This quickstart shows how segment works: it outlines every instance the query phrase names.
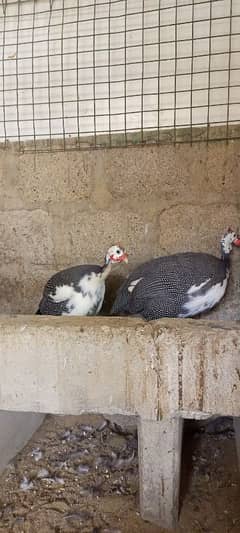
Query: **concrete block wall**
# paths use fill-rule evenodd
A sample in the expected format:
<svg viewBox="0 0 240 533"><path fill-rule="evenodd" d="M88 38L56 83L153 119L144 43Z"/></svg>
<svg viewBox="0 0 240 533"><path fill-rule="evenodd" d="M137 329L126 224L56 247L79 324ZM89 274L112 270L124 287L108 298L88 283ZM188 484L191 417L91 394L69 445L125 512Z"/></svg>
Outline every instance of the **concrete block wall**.
<svg viewBox="0 0 240 533"><path fill-rule="evenodd" d="M121 241L130 253L129 269L143 260L159 255L178 251L195 250L219 254L219 239L223 230L229 225L238 226L240 217L239 177L240 165L240 140L228 144L222 143L183 145L150 146L96 151L29 154L19 153L12 148L0 151L0 268L1 290L0 296L1 312L18 313L32 313L36 310L43 286L49 276L59 269L82 262L102 262L106 250L112 242ZM240 275L240 255L236 249L233 258L233 274L231 287L225 302L210 316L225 319L239 319ZM125 267L121 267L112 278L109 287L113 289L127 271ZM109 300L114 296L111 290Z"/></svg>

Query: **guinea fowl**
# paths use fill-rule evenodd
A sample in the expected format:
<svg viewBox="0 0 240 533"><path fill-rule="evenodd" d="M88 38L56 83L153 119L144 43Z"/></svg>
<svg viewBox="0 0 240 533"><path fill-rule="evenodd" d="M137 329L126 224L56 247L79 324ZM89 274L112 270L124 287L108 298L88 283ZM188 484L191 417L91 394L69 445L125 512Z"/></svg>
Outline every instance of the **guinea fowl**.
<svg viewBox="0 0 240 533"><path fill-rule="evenodd" d="M128 256L124 249L118 245L110 247L105 257L105 261L104 266L94 265L80 265L65 269L57 273L50 278L45 286L39 308L36 314L45 315L77 315L81 316L94 315L99 313L103 303L105 292L105 281L111 270L112 264L128 263Z"/></svg>
<svg viewBox="0 0 240 533"><path fill-rule="evenodd" d="M212 309L224 296L228 283L230 267L230 255L233 245L240 246L240 238L230 228L221 240L221 259L206 253L180 253L156 258L136 268L129 276L119 289L111 311L111 315L139 315L148 320L152 320L167 317L178 317L183 318L192 317Z"/></svg>

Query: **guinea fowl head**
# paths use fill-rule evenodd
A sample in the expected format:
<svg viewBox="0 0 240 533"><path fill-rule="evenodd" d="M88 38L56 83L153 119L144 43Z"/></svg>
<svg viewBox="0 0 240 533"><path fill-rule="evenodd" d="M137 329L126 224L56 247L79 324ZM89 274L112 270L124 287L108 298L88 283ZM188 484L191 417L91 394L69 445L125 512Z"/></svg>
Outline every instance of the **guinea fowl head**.
<svg viewBox="0 0 240 533"><path fill-rule="evenodd" d="M107 277L110 273L112 264L128 263L128 256L125 250L122 246L118 245L114 245L109 248L105 257L105 262L104 266L102 270L101 277L104 281Z"/></svg>
<svg viewBox="0 0 240 533"><path fill-rule="evenodd" d="M222 253L223 255L227 255L231 253L233 245L239 247L240 247L240 235L236 232L235 232L230 228L229 227L227 231L224 235L221 240L221 247Z"/></svg>
<svg viewBox="0 0 240 533"><path fill-rule="evenodd" d="M128 256L125 250L122 246L118 245L114 245L109 248L105 257L105 265L111 264L118 263L118 264L124 262L124 263L128 263Z"/></svg>

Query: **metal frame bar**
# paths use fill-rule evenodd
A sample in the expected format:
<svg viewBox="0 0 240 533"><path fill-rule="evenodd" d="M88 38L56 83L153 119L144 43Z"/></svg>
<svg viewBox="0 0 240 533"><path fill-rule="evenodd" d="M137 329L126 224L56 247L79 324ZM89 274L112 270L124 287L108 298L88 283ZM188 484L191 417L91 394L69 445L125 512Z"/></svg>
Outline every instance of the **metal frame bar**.
<svg viewBox="0 0 240 533"><path fill-rule="evenodd" d="M18 0L10 4L3 2L0 17L0 27L2 31L2 71L0 75L0 144L6 146L8 141L17 141L19 150L41 151L40 143L45 142L44 151L72 150L75 138L74 149L98 148L102 146L101 136L107 136L103 144L109 148L117 146L116 134L123 135L120 146L134 145L133 134L137 137L136 144L171 142L192 142L199 139L195 129L205 127L205 141L240 138L240 98L232 97L232 89L240 89L240 69L237 60L240 49L236 40L240 35L240 9L236 14L231 0L229 12L216 14L214 10L223 0L193 0L180 5L178 0L170 7L156 0L156 7L148 8L148 3L142 0L137 11L131 11L127 0L90 0L83 4L78 0L75 6L69 6L65 0L49 0L48 9L43 9L33 0L31 10L25 13L23 6L28 3ZM209 34L198 35L195 25L209 23ZM210 10L210 16L196 16L197 5ZM209 43L209 51L195 51L195 43ZM225 78L213 84L212 79L213 73L220 73ZM206 76L206 80L195 86L196 76ZM180 33L183 27L190 28L190 35ZM185 7L189 7L188 19L182 17ZM166 22L165 15L175 14L173 19ZM206 123L202 119L201 110L206 110ZM217 65L223 56L228 60L223 64ZM85 39L91 39L91 45L84 46ZM10 47L15 47L16 53L13 59ZM227 119L220 120L221 108ZM213 133L213 127L221 128L217 134ZM75 38L74 50L68 47ZM169 52L164 57L164 48L169 46ZM233 109L239 110L232 121ZM134 34L138 31L138 42L134 41ZM199 121L195 117L195 110L199 110ZM196 103L197 95L205 99ZM147 32L152 32L153 38L149 40ZM60 148L56 146L56 139L60 140ZM29 38L24 36L23 31L29 32ZM86 136L93 136L92 140L86 141ZM186 130L182 138L178 132ZM215 25L216 20L220 25L220 31ZM61 125L56 132L56 121ZM220 43L220 48L215 49L216 43ZM186 88L182 85L186 76ZM228 26L228 31L224 26L224 20ZM104 59L99 63L100 54ZM13 119L14 108L17 115ZM219 115L211 113L215 109Z"/></svg>

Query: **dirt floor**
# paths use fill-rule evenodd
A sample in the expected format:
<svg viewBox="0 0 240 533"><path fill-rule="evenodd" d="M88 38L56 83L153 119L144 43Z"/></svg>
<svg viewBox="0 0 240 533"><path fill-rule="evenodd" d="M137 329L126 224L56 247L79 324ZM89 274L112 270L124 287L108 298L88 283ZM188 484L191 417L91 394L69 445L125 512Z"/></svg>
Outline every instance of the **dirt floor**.
<svg viewBox="0 0 240 533"><path fill-rule="evenodd" d="M8 467L0 479L0 531L7 532L37 533L60 532L105 533L160 533L164 530L142 521L139 514L138 493L137 437L135 426L114 424L101 417L84 415L80 417L58 417L48 416L42 426L25 448ZM234 435L231 419L202 426L195 423L188 423L185 430L180 523L176 533L240 533L240 481L237 466Z"/></svg>

